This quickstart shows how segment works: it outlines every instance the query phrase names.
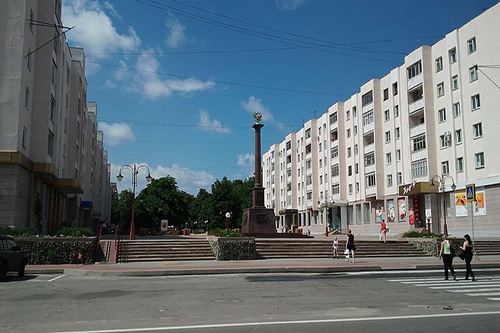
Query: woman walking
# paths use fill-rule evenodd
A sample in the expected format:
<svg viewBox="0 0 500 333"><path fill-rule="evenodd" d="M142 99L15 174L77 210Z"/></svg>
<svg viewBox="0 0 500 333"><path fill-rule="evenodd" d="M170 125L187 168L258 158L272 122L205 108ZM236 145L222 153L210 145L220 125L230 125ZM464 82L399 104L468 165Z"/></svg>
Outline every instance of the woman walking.
<svg viewBox="0 0 500 333"><path fill-rule="evenodd" d="M348 234L346 238L346 248L351 254L352 259L352 263L356 262L355 261L355 259L354 252L356 248L354 242L354 235L352 234L350 229L348 229ZM348 261L347 257L346 260L347 261Z"/></svg>
<svg viewBox="0 0 500 333"><path fill-rule="evenodd" d="M451 253L451 245L448 239L448 236L444 236L443 240L441 243L439 258L442 258L444 266L445 276L445 280L448 280L448 268L453 276L453 279L456 280L456 277L452 264L453 259Z"/></svg>
<svg viewBox="0 0 500 333"><path fill-rule="evenodd" d="M473 243L469 234L465 234L467 235L464 235L464 242L461 248L464 252L464 258L466 265L466 275L465 280L469 280L469 274L472 278L472 282L476 280L473 272L471 268L471 263L473 256Z"/></svg>

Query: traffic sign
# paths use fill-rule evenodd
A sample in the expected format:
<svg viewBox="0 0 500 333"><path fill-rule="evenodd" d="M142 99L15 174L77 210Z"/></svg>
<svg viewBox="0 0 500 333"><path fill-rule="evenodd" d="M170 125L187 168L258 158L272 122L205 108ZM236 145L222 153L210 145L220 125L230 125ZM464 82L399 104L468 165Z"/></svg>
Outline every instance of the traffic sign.
<svg viewBox="0 0 500 333"><path fill-rule="evenodd" d="M466 198L467 202L474 202L475 200L475 184L469 184L467 185L466 186Z"/></svg>

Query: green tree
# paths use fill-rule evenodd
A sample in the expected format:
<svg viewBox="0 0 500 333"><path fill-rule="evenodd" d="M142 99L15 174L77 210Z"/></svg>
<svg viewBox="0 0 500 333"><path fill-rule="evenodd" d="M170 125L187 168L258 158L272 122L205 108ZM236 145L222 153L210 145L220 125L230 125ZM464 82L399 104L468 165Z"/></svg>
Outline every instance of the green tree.
<svg viewBox="0 0 500 333"><path fill-rule="evenodd" d="M124 233L130 230L131 216L132 197L133 193L129 190L123 190L119 195L118 201L119 219L119 226L122 233Z"/></svg>

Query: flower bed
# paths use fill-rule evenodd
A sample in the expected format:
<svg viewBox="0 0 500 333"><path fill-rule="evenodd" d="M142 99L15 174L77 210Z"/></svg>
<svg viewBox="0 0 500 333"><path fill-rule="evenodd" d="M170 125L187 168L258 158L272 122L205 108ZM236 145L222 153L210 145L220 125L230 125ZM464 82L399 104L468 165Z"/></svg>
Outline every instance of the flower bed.
<svg viewBox="0 0 500 333"><path fill-rule="evenodd" d="M96 237L75 238L52 238L46 237L42 238L34 237L16 237L15 240L29 256L29 260L28 264L35 265L58 264L75 264L79 263L88 264L93 264L95 260L95 249ZM81 254L81 259L79 259L79 254Z"/></svg>

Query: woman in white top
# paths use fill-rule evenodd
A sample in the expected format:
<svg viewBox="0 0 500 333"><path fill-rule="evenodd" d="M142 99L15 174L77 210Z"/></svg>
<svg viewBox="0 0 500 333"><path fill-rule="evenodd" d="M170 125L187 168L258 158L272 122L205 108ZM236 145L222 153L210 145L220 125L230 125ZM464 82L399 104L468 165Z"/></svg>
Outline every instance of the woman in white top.
<svg viewBox="0 0 500 333"><path fill-rule="evenodd" d="M441 245L440 249L439 258L442 258L444 266L445 276L445 280L448 280L448 268L453 275L453 279L456 280L456 276L452 265L453 258L451 254L451 245L448 239L448 236L444 236Z"/></svg>

